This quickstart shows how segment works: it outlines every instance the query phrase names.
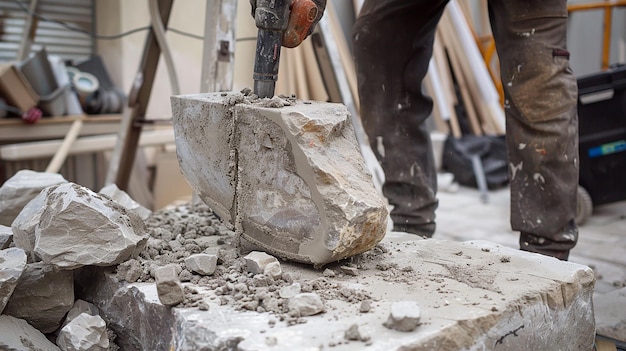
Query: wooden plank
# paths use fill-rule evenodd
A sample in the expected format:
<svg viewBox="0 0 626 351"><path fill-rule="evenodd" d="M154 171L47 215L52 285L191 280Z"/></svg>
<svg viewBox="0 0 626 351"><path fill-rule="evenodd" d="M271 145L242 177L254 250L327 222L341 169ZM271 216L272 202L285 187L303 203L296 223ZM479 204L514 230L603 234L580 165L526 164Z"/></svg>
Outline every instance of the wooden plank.
<svg viewBox="0 0 626 351"><path fill-rule="evenodd" d="M54 155L51 161L46 169L46 172L53 173L57 173L60 169L68 155L69 150L72 145L75 141L83 125L82 119L76 119L72 124L65 138Z"/></svg>
<svg viewBox="0 0 626 351"><path fill-rule="evenodd" d="M6 161L12 161L27 160L51 157L54 153L62 144L62 140L49 140L47 141L37 141L13 144L9 144L0 146L0 159ZM104 135L80 137L68 148L67 155L72 155L86 153L90 153L111 150L115 147L117 139L116 133ZM174 143L173 129L161 129L163 130L144 131L139 140L138 146L156 146Z"/></svg>
<svg viewBox="0 0 626 351"><path fill-rule="evenodd" d="M461 62L460 56L463 54L459 52L460 45L454 33L446 10L440 22L440 26L444 45L448 51L449 56L459 88L463 101L472 132L477 135L482 135L482 131L479 123L475 105L470 92L471 87L470 87L464 71L464 66Z"/></svg>
<svg viewBox="0 0 626 351"><path fill-rule="evenodd" d="M29 141L49 139L56 139L65 137L71 125L77 120L82 120L83 126L80 131L79 136L93 135L114 133L118 131L121 119L121 115L110 115L92 116L78 115L76 116L68 116L48 118L42 118L35 124L26 124L20 119L4 119L0 120L0 143L6 143L22 141Z"/></svg>
<svg viewBox="0 0 626 351"><path fill-rule="evenodd" d="M160 55L160 49L155 35L151 29L147 36L139 69L135 78L136 88L132 89L129 95L129 107L125 108L119 134L119 139L111 158L105 181L106 185L115 183L121 190L127 190L130 176L134 161L142 126L134 123L137 119L144 117L148 106ZM159 9L163 25L167 27L173 4L173 0L159 0Z"/></svg>

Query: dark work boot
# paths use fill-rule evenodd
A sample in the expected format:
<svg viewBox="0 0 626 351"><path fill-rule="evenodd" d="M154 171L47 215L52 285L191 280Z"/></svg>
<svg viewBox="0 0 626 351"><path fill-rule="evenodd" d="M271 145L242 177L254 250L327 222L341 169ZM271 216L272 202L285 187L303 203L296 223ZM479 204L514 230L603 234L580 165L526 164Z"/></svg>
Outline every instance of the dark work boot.
<svg viewBox="0 0 626 351"><path fill-rule="evenodd" d="M418 235L425 238L431 238L435 232L436 226L435 222L421 224L397 223L394 221L393 231L404 232Z"/></svg>
<svg viewBox="0 0 626 351"><path fill-rule="evenodd" d="M529 233L522 232L520 235L520 250L543 254L544 255L551 256L563 261L567 261L569 255L570 249L574 247L578 238L578 230L574 221L572 220L558 233L549 237L542 237Z"/></svg>

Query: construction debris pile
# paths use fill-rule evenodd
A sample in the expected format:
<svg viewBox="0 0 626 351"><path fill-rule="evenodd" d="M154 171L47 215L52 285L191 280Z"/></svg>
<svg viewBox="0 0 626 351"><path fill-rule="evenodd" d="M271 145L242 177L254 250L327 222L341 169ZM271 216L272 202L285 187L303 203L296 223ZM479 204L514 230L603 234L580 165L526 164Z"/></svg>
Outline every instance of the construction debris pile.
<svg viewBox="0 0 626 351"><path fill-rule="evenodd" d="M3 311L0 317L0 350L247 350L326 349L427 350L442 344L449 350L461 350L486 345L488 349L541 349L565 337L573 342L571 350L584 349L593 343L593 315L590 303L594 276L588 268L485 243L449 243L388 234L388 239L367 252L317 270L305 265L281 261L270 255L240 247L237 236L203 203L183 204L150 214L118 190L111 196L96 193L51 174L21 171L0 188L3 215L14 205L23 206L9 227L0 229L0 288ZM30 193L31 202L22 195ZM552 327L545 329L547 319ZM111 197L125 204L120 206Z"/></svg>

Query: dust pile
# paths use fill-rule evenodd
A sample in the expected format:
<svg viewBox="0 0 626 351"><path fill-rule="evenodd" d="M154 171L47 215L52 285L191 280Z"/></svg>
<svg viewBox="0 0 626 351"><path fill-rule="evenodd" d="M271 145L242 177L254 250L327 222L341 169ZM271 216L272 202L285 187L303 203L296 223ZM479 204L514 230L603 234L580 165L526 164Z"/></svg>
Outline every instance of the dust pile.
<svg viewBox="0 0 626 351"><path fill-rule="evenodd" d="M304 278L293 272L283 272L277 279L265 274L253 274L246 271L245 252L240 252L238 238L235 232L228 229L209 207L203 204L186 203L170 207L153 213L145 222L150 237L145 248L138 257L118 265L116 273L118 279L131 283L136 282L155 282L154 272L157 268L170 264L176 265L179 278L185 285L185 301L177 307L196 307L200 309L209 309L206 298L220 305L230 305L237 309L261 312L269 312L275 314L279 320L291 324L307 322L301 317L290 312L287 305L289 297L296 293L312 292L317 294L324 300L342 300L359 306L372 304L372 296L367 290L350 288L342 283L355 279L361 270L376 269L382 273L383 278L393 281L409 281L414 279L409 269L402 269L381 263L380 256L391 254L382 244L370 251L347 260L329 265L324 269L316 270L318 277L314 279ZM193 272L186 268L184 261L188 256L197 253L217 254L218 258L217 270L211 275L203 276Z"/></svg>

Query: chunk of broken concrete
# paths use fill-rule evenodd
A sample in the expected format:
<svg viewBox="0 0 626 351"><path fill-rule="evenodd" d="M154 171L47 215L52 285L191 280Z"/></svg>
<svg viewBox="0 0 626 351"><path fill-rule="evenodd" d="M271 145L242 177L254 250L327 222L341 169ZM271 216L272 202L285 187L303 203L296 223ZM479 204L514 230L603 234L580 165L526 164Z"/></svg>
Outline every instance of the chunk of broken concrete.
<svg viewBox="0 0 626 351"><path fill-rule="evenodd" d="M184 301L184 289L178 275L175 264L170 264L159 268L155 272L155 278L158 297L161 303L166 306L174 306Z"/></svg>
<svg viewBox="0 0 626 351"><path fill-rule="evenodd" d="M272 254L283 258L319 265L338 260L369 250L381 240L386 232L387 212L384 199L376 189L362 158L347 109L339 104L293 101L292 105L279 108L266 107L266 100L249 101L241 94L234 93L224 96L220 93L172 97L172 105L178 157L182 172L199 196L224 220L242 234L243 239Z"/></svg>
<svg viewBox="0 0 626 351"><path fill-rule="evenodd" d="M109 348L109 341L107 333L105 321L98 315L91 315L87 313L81 313L60 330L57 340L57 344L63 351L107 351Z"/></svg>
<svg viewBox="0 0 626 351"><path fill-rule="evenodd" d="M75 318L84 313L93 316L99 315L99 311L97 307L93 304L83 300L77 299L68 313L61 327L62 328L72 321Z"/></svg>
<svg viewBox="0 0 626 351"><path fill-rule="evenodd" d="M264 273L267 266L272 263L279 263L276 258L264 252L258 251L252 251L244 257L246 263L246 267L247 271L253 274L259 274Z"/></svg>
<svg viewBox="0 0 626 351"><path fill-rule="evenodd" d="M0 226L0 251L9 247L13 241L13 232L11 228L7 226L1 225Z"/></svg>
<svg viewBox="0 0 626 351"><path fill-rule="evenodd" d="M27 265L2 313L23 319L39 330L44 333L50 333L59 328L66 314L71 308L74 302L73 271L61 270L54 266L40 262Z"/></svg>
<svg viewBox="0 0 626 351"><path fill-rule="evenodd" d="M42 201L44 205L34 232L35 240L34 251L44 262L66 269L73 269L85 266L110 266L118 264L139 253L143 248L147 240L147 234L144 223L138 216L112 201L82 186L72 183L68 183L47 188L39 195L46 198L42 200L37 198L32 201L38 204Z"/></svg>
<svg viewBox="0 0 626 351"><path fill-rule="evenodd" d="M97 301L101 315L107 323L107 327L116 333L115 344L119 345L120 350L137 351L146 350L169 351L175 343L171 342L173 333L178 334L179 329L174 324L174 316L170 307L164 306L159 300L155 283L137 283L129 284L118 279L113 271L107 267L98 267L90 266L75 271L76 296L87 301Z"/></svg>
<svg viewBox="0 0 626 351"><path fill-rule="evenodd" d="M389 315L387 320L384 324L385 327L395 330L404 332L408 332L412 331L419 326L421 315L421 311L419 305L414 301L396 301L391 306Z"/></svg>
<svg viewBox="0 0 626 351"><path fill-rule="evenodd" d="M282 287L279 291L279 297L284 298L288 299L293 297L300 293L301 293L301 284L297 282L295 282L290 285Z"/></svg>
<svg viewBox="0 0 626 351"><path fill-rule="evenodd" d="M61 175L56 173L38 172L27 170L20 170L13 176L7 180L0 188L0 224L10 226L13 221L22 210L24 206L36 196L40 191L49 186L65 183L68 182Z"/></svg>
<svg viewBox="0 0 626 351"><path fill-rule="evenodd" d="M11 227L15 237L13 239L16 246L25 250L31 257L34 253L34 248L36 239L35 234L35 227L40 223L41 214L44 210L46 205L46 200L49 193L55 186L51 186L41 191L37 196L27 203L13 222Z"/></svg>
<svg viewBox="0 0 626 351"><path fill-rule="evenodd" d="M122 206L127 209L134 212L138 215L144 220L148 219L152 212L148 209L135 201L125 192L118 188L116 184L111 184L102 188L98 193L106 195L114 201Z"/></svg>
<svg viewBox="0 0 626 351"><path fill-rule="evenodd" d="M29 324L24 320L6 315L0 315L0 350L35 351L60 351L60 349L50 341L38 330Z"/></svg>
<svg viewBox="0 0 626 351"><path fill-rule="evenodd" d="M214 273L217 267L217 255L203 254L195 254L190 256L185 259L185 265L190 271L195 272L201 275L210 275Z"/></svg>
<svg viewBox="0 0 626 351"><path fill-rule="evenodd" d="M291 315L300 317L316 315L325 311L324 303L322 299L318 294L314 293L299 293L292 297L288 301L288 308Z"/></svg>
<svg viewBox="0 0 626 351"><path fill-rule="evenodd" d="M16 248L11 248L0 251L0 313L3 311L17 284L19 279L25 270L27 259L26 254L22 249Z"/></svg>

